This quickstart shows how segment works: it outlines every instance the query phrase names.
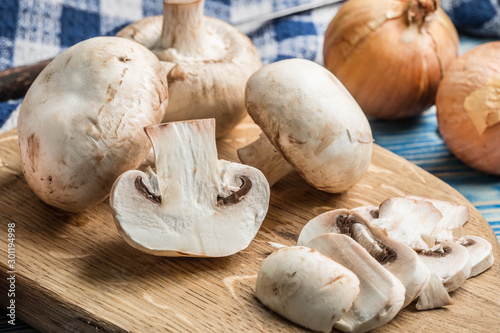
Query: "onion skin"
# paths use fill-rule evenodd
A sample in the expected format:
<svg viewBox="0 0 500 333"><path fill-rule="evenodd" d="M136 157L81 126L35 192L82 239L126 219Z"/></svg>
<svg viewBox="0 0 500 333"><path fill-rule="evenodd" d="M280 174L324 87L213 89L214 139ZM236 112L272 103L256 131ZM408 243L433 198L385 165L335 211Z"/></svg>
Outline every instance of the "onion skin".
<svg viewBox="0 0 500 333"><path fill-rule="evenodd" d="M453 62L439 86L436 99L437 117L439 130L446 144L453 154L467 165L480 171L496 175L500 175L500 58L500 42L490 42L476 47L469 51Z"/></svg>
<svg viewBox="0 0 500 333"><path fill-rule="evenodd" d="M325 67L340 79L368 116L385 119L397 119L415 116L434 104L437 89L444 72L458 55L458 34L450 19L438 6L438 0L350 0L344 3L329 25L326 31L323 51Z"/></svg>

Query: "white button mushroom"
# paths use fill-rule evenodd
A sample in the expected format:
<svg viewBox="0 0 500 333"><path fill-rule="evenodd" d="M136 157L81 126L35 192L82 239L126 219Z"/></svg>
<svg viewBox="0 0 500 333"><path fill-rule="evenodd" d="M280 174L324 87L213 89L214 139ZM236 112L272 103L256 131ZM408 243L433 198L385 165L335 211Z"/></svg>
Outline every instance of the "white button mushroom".
<svg viewBox="0 0 500 333"><path fill-rule="evenodd" d="M251 167L218 159L215 140L215 121L211 119L193 121L168 123L149 127L145 129L152 142L155 156L156 173L133 170L126 172L117 179L111 191L110 202L118 229L123 238L132 246L148 253L165 256L188 256L217 257L230 255L246 248L255 236L266 215L269 203L270 192L268 183L260 171Z"/></svg>
<svg viewBox="0 0 500 333"><path fill-rule="evenodd" d="M18 132L21 160L26 181L37 196L48 204L69 211L76 211L99 203L107 197L114 181L121 173L138 167L146 156L151 146L142 128L160 122L164 115L167 104L166 72L154 54L141 45L123 38L109 37L98 37L78 43L55 58L39 75L27 93L21 107L18 123Z"/></svg>
<svg viewBox="0 0 500 333"><path fill-rule="evenodd" d="M360 291L359 280L356 275L346 268L315 250L302 246L298 247L285 247L277 250L264 260L258 274L255 290L256 296L263 304L284 317L306 328L327 333L331 331L333 326L344 314L348 312Z"/></svg>
<svg viewBox="0 0 500 333"><path fill-rule="evenodd" d="M249 38L230 25L218 19L203 16L204 0L164 0L164 15L145 18L126 27L117 34L117 36L128 38L145 45L155 53L170 72L168 76L168 86L170 101L164 121L170 121L207 118L215 118L217 125L217 137L224 135L245 117L244 93L245 85L250 75L262 66L256 49Z"/></svg>
<svg viewBox="0 0 500 333"><path fill-rule="evenodd" d="M251 117L260 127L273 146L262 137L257 142L238 150L239 159L244 163L259 168L266 176L271 186L291 170L287 162L310 184L318 189L333 193L345 191L360 180L370 164L372 151L372 138L371 129L366 117L353 98L336 77L320 65L303 59L288 59L265 66L252 75L248 81L245 96L246 107Z"/></svg>

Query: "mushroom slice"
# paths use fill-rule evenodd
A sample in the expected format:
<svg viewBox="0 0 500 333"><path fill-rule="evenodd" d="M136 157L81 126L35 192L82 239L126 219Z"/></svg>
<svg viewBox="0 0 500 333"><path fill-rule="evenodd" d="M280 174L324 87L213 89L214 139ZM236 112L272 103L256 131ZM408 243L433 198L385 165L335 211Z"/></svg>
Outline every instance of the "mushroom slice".
<svg viewBox="0 0 500 333"><path fill-rule="evenodd" d="M374 206L361 206L350 210L352 211L350 212L355 212L361 216L366 220L370 222L379 217L379 208Z"/></svg>
<svg viewBox="0 0 500 333"><path fill-rule="evenodd" d="M267 212L270 192L268 183L262 173L254 168L218 159L215 141L215 121L211 119L194 121L169 123L144 128L154 147L156 167L156 174L137 171L130 171L123 174L116 181L111 192L110 202L118 229L123 238L131 245L145 252L157 255L172 256L202 256L215 257L231 255L247 247L256 234Z"/></svg>
<svg viewBox="0 0 500 333"><path fill-rule="evenodd" d="M147 17L129 25L117 33L117 36L133 40L145 46L154 52L168 73L168 90L170 101L163 122L214 117L217 123L216 133L218 137L225 135L239 123L246 115L244 96L246 82L251 75L262 66L257 50L249 38L229 24L221 20L203 15L205 0L163 0L163 15Z"/></svg>
<svg viewBox="0 0 500 333"><path fill-rule="evenodd" d="M444 287L441 279L435 273L431 273L429 282L426 288L422 291L416 304L416 310L428 310L454 304L453 301Z"/></svg>
<svg viewBox="0 0 500 333"><path fill-rule="evenodd" d="M494 259L492 245L488 241L483 238L476 236L472 236L468 235L460 238L456 241L467 249L469 254L471 265L471 272L469 278L480 274L489 268L493 265Z"/></svg>
<svg viewBox="0 0 500 333"><path fill-rule="evenodd" d="M465 247L452 241L445 241L428 250L416 250L421 260L426 264L430 271L440 277L446 290L450 292L457 289L469 276L471 272L471 263L469 259L469 253Z"/></svg>
<svg viewBox="0 0 500 333"><path fill-rule="evenodd" d="M343 192L358 182L367 170L371 160L373 142L371 129L368 120L356 102L338 79L326 69L314 62L302 59L287 59L267 65L255 72L248 80L245 92L245 104L249 114L265 135L252 144L238 150L238 156L243 163L256 167L266 175L271 186L293 168L309 184L320 190L332 193Z"/></svg>
<svg viewBox="0 0 500 333"><path fill-rule="evenodd" d="M430 235L442 218L442 213L429 202L407 198L393 197L382 202L379 208L379 218L371 221L371 223L386 229L390 237L403 243L414 249L428 249L434 246L434 240Z"/></svg>
<svg viewBox="0 0 500 333"><path fill-rule="evenodd" d="M405 289L403 285L398 279L375 260L364 248L351 238L346 235L331 233L320 235L308 242L307 247L313 248L349 269L360 279L360 291L351 308L339 321L334 324L335 328L345 332L365 332L389 322L397 314L404 304L405 296Z"/></svg>
<svg viewBox="0 0 500 333"><path fill-rule="evenodd" d="M339 209L319 215L307 223L302 230L298 240L298 245L303 245L308 243L312 239L321 234L333 232L347 235L364 247L380 264L399 279L403 284L406 289L404 307L411 303L427 285L430 273L427 267L419 258L416 252L404 244L389 237L384 229L372 225L357 213L347 210Z"/></svg>
<svg viewBox="0 0 500 333"><path fill-rule="evenodd" d="M258 274L255 291L257 298L266 306L288 319L302 326L316 331L327 332L331 331L334 323L340 319L351 307L360 291L359 280L353 272L315 250L298 246L278 249L264 260Z"/></svg>
<svg viewBox="0 0 500 333"><path fill-rule="evenodd" d="M430 199L416 196L407 195L405 198L432 203L431 204L440 211L443 217L438 223L430 235L435 237L438 242L448 239L452 239L453 237L454 230L463 226L469 219L469 211L467 206L434 199Z"/></svg>

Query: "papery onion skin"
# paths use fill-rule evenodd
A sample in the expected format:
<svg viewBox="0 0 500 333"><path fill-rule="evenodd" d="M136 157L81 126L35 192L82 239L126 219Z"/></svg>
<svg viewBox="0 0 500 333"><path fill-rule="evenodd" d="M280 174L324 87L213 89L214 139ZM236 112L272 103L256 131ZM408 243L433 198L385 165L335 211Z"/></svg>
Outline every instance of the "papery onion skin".
<svg viewBox="0 0 500 333"><path fill-rule="evenodd" d="M350 0L344 3L326 30L323 53L326 68L336 75L351 93L366 114L373 117L385 119L397 119L416 116L434 104L436 91L443 74L451 63L458 55L458 35L454 26L446 14L438 6L438 0ZM408 16L410 7L417 12L410 23Z"/></svg>
<svg viewBox="0 0 500 333"><path fill-rule="evenodd" d="M436 99L436 103L438 126L444 141L453 154L462 161L471 167L484 172L500 176L500 42L490 42L476 47L469 51L453 62L439 86Z"/></svg>

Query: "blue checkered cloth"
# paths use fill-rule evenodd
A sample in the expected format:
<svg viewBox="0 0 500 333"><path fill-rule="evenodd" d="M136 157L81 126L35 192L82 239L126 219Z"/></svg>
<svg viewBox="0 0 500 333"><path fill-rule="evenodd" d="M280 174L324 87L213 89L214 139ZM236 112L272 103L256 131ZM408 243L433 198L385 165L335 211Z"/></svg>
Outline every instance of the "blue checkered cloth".
<svg viewBox="0 0 500 333"><path fill-rule="evenodd" d="M500 1L496 0L441 0L441 6L450 17L459 31L478 36L500 37Z"/></svg>
<svg viewBox="0 0 500 333"><path fill-rule="evenodd" d="M52 58L71 45L91 37L103 35L113 35L124 26L145 16L161 15L163 0L0 0L0 70ZM371 120L374 137L377 143L413 162L453 186L477 207L493 228L500 241L500 178L489 176L473 170L463 164L450 153L438 133L434 107L430 109L416 119L393 122ZM249 18L258 18L265 14L296 6L311 3L317 0L206 0L205 13L236 25L249 35L256 46L264 64L292 57L304 58L322 63L322 47L324 31L339 6L329 6L258 24L237 24ZM497 0L442 0L443 7L461 31L484 36L500 37L499 6ZM17 111L22 99L0 103L0 132L15 127L17 123ZM472 47L489 40L475 39L461 36L461 53ZM5 324L5 317L0 317L0 330L35 332L20 323L15 327Z"/></svg>

